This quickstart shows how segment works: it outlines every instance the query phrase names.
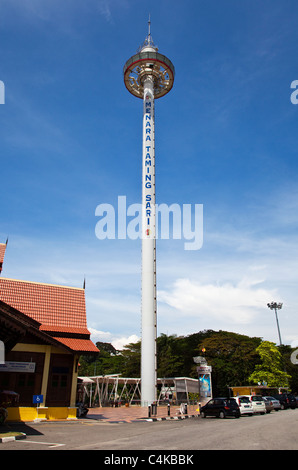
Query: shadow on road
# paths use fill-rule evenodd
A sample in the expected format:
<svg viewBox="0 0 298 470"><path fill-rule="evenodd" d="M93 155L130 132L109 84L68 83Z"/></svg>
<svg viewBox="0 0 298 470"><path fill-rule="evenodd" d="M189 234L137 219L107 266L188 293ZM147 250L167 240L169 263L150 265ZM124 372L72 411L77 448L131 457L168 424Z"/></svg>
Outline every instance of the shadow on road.
<svg viewBox="0 0 298 470"><path fill-rule="evenodd" d="M15 432L20 432L24 433L28 436L31 436L42 435L44 434L35 429L25 423L6 423L2 425L0 425L0 434L2 433Z"/></svg>

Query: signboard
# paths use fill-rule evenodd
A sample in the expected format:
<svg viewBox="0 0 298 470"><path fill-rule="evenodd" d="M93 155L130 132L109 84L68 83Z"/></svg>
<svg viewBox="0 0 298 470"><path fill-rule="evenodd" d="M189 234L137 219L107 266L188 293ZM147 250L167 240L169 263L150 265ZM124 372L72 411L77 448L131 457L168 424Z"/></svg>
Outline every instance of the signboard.
<svg viewBox="0 0 298 470"><path fill-rule="evenodd" d="M206 357L201 356L195 356L197 357L193 357L193 361L198 364L206 364L207 366L207 362L205 358Z"/></svg>
<svg viewBox="0 0 298 470"><path fill-rule="evenodd" d="M22 362L8 361L3 364L0 363L0 372L17 372L34 373L35 369L36 363L30 362Z"/></svg>
<svg viewBox="0 0 298 470"><path fill-rule="evenodd" d="M211 373L212 371L212 366L204 365L200 365L202 366L198 366L197 369L198 374L204 374Z"/></svg>
<svg viewBox="0 0 298 470"><path fill-rule="evenodd" d="M211 378L212 366L208 366L207 364L202 365L201 363L201 365L197 367L198 376L199 380L200 394L200 399L202 399L212 397L212 387Z"/></svg>
<svg viewBox="0 0 298 470"><path fill-rule="evenodd" d="M33 404L38 404L43 403L43 395L33 395Z"/></svg>
<svg viewBox="0 0 298 470"><path fill-rule="evenodd" d="M211 374L207 373L209 374L200 374L199 377L200 395L200 399L203 398L211 397L212 396L211 379Z"/></svg>

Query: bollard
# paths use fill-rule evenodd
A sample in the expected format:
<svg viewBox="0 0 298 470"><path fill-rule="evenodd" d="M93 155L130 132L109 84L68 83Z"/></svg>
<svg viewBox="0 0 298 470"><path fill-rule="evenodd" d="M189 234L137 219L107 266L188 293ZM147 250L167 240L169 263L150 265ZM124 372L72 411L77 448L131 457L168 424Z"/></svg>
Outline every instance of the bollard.
<svg viewBox="0 0 298 470"><path fill-rule="evenodd" d="M151 407L149 404L148 409L148 418L152 417L151 416Z"/></svg>
<svg viewBox="0 0 298 470"><path fill-rule="evenodd" d="M184 407L185 405L184 414L188 414L188 406L186 402L185 404Z"/></svg>
<svg viewBox="0 0 298 470"><path fill-rule="evenodd" d="M169 417L170 415L170 404L169 402L167 406L168 408L168 412L167 413Z"/></svg>
<svg viewBox="0 0 298 470"><path fill-rule="evenodd" d="M152 416L153 415L157 415L157 403L155 402L154 401L151 405Z"/></svg>

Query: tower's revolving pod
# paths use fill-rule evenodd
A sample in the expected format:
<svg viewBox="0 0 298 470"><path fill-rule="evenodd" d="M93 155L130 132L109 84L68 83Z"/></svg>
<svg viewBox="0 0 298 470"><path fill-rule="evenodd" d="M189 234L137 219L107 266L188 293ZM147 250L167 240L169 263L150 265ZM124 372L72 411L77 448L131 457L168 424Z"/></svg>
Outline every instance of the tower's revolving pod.
<svg viewBox="0 0 298 470"><path fill-rule="evenodd" d="M156 52L140 52L129 59L126 63L123 70L124 74L124 82L127 89L135 96L143 99L144 89L144 81L146 77L151 76L154 82L154 98L160 98L169 92L173 86L175 71L174 67L170 60L165 56Z"/></svg>

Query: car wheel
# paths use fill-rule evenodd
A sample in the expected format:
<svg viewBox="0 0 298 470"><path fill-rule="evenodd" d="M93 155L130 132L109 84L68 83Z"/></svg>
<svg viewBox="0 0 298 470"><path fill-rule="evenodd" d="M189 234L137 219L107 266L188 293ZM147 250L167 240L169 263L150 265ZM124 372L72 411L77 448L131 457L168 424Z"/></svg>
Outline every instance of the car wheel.
<svg viewBox="0 0 298 470"><path fill-rule="evenodd" d="M204 411L200 413L200 415L202 418L206 418L206 415Z"/></svg>
<svg viewBox="0 0 298 470"><path fill-rule="evenodd" d="M219 418L224 419L225 418L225 414L224 411L220 411L219 416Z"/></svg>

